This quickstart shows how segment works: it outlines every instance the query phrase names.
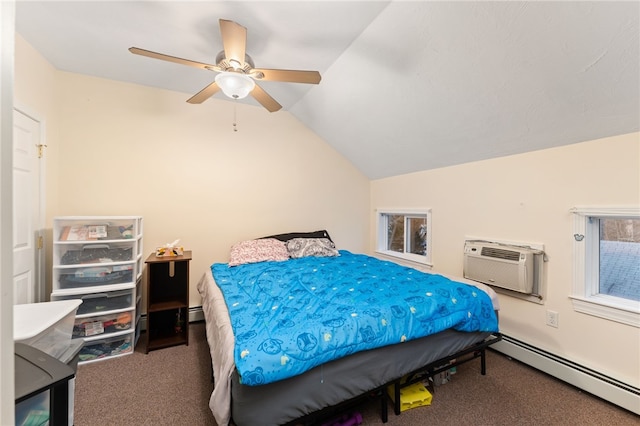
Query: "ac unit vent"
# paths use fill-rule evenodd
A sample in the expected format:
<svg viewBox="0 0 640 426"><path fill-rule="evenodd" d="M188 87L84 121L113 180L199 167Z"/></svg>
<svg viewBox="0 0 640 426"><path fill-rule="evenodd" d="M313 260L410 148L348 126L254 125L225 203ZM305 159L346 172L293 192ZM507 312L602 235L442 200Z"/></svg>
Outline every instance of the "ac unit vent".
<svg viewBox="0 0 640 426"><path fill-rule="evenodd" d="M514 261L519 261L521 252L517 251L508 250L492 247L483 246L481 251L481 255L489 257L502 259Z"/></svg>
<svg viewBox="0 0 640 426"><path fill-rule="evenodd" d="M480 241L465 241L463 277L494 286L526 294L532 294L534 273L534 250L512 246L506 247L498 244Z"/></svg>

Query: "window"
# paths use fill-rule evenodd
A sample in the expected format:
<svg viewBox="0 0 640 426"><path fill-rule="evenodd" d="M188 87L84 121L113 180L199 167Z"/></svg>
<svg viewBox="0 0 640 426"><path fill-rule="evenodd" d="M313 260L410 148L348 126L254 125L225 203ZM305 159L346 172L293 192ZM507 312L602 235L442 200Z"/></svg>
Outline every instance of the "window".
<svg viewBox="0 0 640 426"><path fill-rule="evenodd" d="M379 210L377 216L377 252L386 255L431 265L431 213L429 209L412 211L402 210L395 211L391 210Z"/></svg>
<svg viewBox="0 0 640 426"><path fill-rule="evenodd" d="M581 207L571 210L574 214L574 278L572 299L575 310L581 312L640 327L640 208L591 208Z"/></svg>

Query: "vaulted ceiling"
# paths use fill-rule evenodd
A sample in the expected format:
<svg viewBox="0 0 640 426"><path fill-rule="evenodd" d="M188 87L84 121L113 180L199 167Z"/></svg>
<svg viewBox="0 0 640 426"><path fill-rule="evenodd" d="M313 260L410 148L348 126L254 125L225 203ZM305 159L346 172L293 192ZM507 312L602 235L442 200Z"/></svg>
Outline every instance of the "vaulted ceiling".
<svg viewBox="0 0 640 426"><path fill-rule="evenodd" d="M133 55L127 49L132 46L211 64L222 47L218 18L234 20L248 29L247 50L259 68L319 70L323 78L319 85L269 82L260 83L280 104L372 179L570 144L640 130L640 2L394 1L44 1L18 0L16 6L16 31L57 69L183 92L186 100L214 80L213 72ZM259 106L255 99L241 101ZM225 99L221 92L214 99Z"/></svg>

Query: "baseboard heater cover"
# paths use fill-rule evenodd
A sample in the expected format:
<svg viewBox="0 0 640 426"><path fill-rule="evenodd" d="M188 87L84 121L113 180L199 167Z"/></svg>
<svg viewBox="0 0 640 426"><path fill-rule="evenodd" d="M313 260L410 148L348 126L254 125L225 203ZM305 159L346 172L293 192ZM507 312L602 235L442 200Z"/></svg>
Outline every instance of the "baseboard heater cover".
<svg viewBox="0 0 640 426"><path fill-rule="evenodd" d="M605 375L576 363L535 347L524 342L503 334L501 341L492 345L492 349L502 353L561 380L583 390L632 412L640 415L640 389Z"/></svg>

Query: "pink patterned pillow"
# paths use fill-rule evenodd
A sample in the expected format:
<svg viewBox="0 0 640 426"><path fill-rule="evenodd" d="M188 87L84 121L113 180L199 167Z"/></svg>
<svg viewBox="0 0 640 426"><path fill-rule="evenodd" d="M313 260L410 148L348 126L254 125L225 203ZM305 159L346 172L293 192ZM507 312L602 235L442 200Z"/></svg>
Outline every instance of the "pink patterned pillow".
<svg viewBox="0 0 640 426"><path fill-rule="evenodd" d="M229 266L235 266L250 263L254 263L266 261L283 261L289 259L289 253L284 242L271 238L261 239L243 241L232 246L230 254Z"/></svg>

